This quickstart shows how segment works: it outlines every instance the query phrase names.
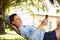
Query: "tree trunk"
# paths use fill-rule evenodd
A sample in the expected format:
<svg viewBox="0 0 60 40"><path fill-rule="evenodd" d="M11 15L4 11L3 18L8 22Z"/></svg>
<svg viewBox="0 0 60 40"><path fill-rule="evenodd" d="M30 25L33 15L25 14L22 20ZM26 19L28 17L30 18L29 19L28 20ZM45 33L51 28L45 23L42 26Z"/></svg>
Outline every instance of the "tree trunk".
<svg viewBox="0 0 60 40"><path fill-rule="evenodd" d="M5 32L4 21L3 22L2 18L0 18L0 34L4 34Z"/></svg>
<svg viewBox="0 0 60 40"><path fill-rule="evenodd" d="M0 34L1 34L5 33L5 29L4 22L2 17L0 17ZM3 10L2 1L0 1L0 15L2 15L3 16L4 12L3 14Z"/></svg>

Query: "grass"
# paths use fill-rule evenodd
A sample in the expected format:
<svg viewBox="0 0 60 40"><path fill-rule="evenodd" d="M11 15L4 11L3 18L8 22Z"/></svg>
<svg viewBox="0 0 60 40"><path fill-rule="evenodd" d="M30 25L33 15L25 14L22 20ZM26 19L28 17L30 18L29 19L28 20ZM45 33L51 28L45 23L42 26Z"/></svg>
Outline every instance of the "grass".
<svg viewBox="0 0 60 40"><path fill-rule="evenodd" d="M26 40L23 38L15 38L11 39L5 38L0 38L0 40Z"/></svg>
<svg viewBox="0 0 60 40"><path fill-rule="evenodd" d="M4 34L0 35L0 40L26 40L26 39L17 34L15 31L10 31L10 29L5 29L6 34Z"/></svg>

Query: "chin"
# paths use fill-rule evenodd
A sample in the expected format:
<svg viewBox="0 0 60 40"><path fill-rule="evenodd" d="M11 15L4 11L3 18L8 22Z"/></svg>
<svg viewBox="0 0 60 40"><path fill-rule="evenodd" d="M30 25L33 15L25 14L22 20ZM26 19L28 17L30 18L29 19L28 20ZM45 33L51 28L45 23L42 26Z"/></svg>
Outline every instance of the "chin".
<svg viewBox="0 0 60 40"><path fill-rule="evenodd" d="M19 24L20 27L22 24Z"/></svg>

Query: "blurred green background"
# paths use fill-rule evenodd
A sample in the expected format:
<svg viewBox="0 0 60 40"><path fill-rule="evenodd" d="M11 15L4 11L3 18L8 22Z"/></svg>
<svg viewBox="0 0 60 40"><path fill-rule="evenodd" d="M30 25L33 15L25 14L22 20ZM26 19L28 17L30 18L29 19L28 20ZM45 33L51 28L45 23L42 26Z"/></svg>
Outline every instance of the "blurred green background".
<svg viewBox="0 0 60 40"><path fill-rule="evenodd" d="M44 12L44 11L48 11L47 5L46 5L45 0L0 0L0 40L27 40L16 33L10 26L10 25L8 24L7 19L6 17L7 15L15 12L18 12L19 13L21 11L24 10L28 11L30 14L33 14L32 16L33 16L33 18L36 17L34 16L34 13L31 7L37 8L36 9L39 12L39 10L42 10ZM57 8L57 11L56 12L57 12L57 14L60 14L60 6L59 6L60 5L60 0L57 0L57 2L58 4L54 3L54 0L49 0L52 3L52 5L54 5ZM20 11L16 9L22 9ZM55 5L54 4L55 4ZM35 9L34 9L35 10Z"/></svg>

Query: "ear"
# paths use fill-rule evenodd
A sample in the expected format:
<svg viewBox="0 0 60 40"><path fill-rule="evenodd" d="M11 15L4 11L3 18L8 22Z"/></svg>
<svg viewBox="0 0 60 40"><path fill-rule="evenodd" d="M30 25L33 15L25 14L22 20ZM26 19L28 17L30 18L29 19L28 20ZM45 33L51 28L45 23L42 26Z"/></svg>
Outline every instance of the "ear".
<svg viewBox="0 0 60 40"><path fill-rule="evenodd" d="M15 24L14 20L13 22L12 20L12 24Z"/></svg>

